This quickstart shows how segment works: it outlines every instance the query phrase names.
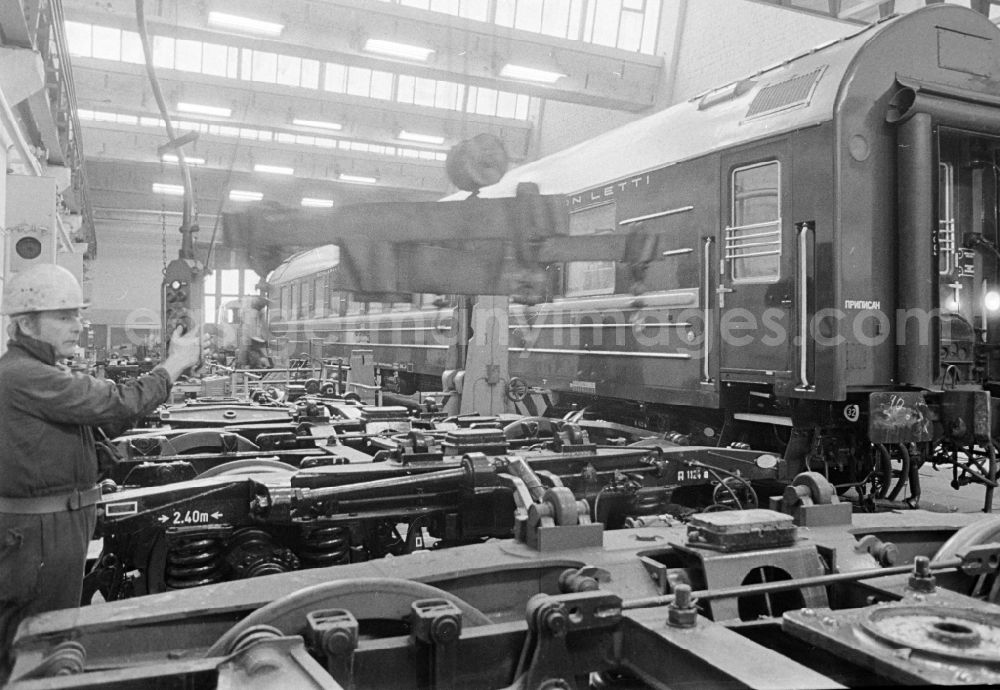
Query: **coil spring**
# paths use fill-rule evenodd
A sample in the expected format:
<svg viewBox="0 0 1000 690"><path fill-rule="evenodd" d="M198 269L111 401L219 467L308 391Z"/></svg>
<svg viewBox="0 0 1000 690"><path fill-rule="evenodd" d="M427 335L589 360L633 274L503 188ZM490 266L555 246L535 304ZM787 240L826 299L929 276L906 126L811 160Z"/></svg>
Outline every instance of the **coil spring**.
<svg viewBox="0 0 1000 690"><path fill-rule="evenodd" d="M340 526L328 526L309 529L303 535L303 547L299 555L308 566L319 567L348 563L349 559L349 548L350 544L349 533L346 527Z"/></svg>
<svg viewBox="0 0 1000 690"><path fill-rule="evenodd" d="M180 589L194 587L221 581L224 577L222 565L222 544L220 539L212 536L200 535L183 538L179 538L170 546L166 556L165 581L169 588Z"/></svg>

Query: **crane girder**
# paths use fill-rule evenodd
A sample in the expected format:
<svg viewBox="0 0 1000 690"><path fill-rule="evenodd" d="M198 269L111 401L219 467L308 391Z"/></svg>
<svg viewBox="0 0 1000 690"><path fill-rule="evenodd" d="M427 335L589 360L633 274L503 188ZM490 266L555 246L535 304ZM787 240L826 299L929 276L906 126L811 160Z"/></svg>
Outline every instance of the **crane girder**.
<svg viewBox="0 0 1000 690"><path fill-rule="evenodd" d="M545 265L566 260L621 260L626 253L627 235L569 236L568 210L563 196L539 194L535 185L521 184L515 197L487 199L473 197L459 201L435 202L396 202L357 204L326 212L299 210L266 210L223 215L223 244L243 255L247 264L263 276L296 251L333 243L340 247L340 288L369 293L420 293L509 295L530 302L540 300L548 280Z"/></svg>

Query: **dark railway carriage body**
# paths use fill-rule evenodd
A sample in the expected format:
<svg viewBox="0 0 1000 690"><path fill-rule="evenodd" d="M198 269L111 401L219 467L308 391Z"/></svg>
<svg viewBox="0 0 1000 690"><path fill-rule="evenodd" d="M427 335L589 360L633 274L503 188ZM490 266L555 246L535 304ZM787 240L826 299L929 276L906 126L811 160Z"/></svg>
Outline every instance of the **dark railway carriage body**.
<svg viewBox="0 0 1000 690"><path fill-rule="evenodd" d="M481 196L506 196L522 181L536 181L543 193L567 192L571 216L605 216L583 231L655 235L656 255L637 294L623 310L634 320L644 311L668 316L708 309L685 342L683 330L690 318L672 320L678 334L654 376L642 367L613 369L631 385L665 389L671 402L718 404L728 383L767 384L780 397L843 401L856 388L932 385L941 378L934 347L905 344L904 352L927 361L897 365L896 308L943 309L945 322L980 319L980 288L974 286L974 252L962 248L963 235L984 224L987 236L995 233L995 200L985 199L995 183L992 166L1000 96L1000 77L983 72L998 60L996 29L980 15L950 7L929 9L893 19L519 169ZM896 123L908 90L931 93L953 105L961 120L954 126L944 111L925 126ZM621 263L598 290L623 294L634 289ZM950 284L961 284L959 309L945 303ZM578 190L566 188L595 175L608 176L605 182ZM608 377L595 382L597 393L626 382ZM982 169L980 190L973 189L976 161ZM591 295L593 313L604 312L603 303ZM923 161L907 153L922 145ZM691 384L721 383L701 389Z"/></svg>
<svg viewBox="0 0 1000 690"><path fill-rule="evenodd" d="M611 418L687 435L698 444L744 443L784 452L791 476L803 469L822 469L835 482L886 496L893 479L892 462L900 463L894 497L908 479L916 501L916 467L927 458L954 464L956 485L996 478L993 387L1000 316L997 239L998 153L1000 146L1000 34L985 16L956 6L936 5L893 18L513 171L479 196L513 196L518 182L535 182L543 194L565 194L572 234L630 235L628 262L575 262L550 266L550 302L510 306L508 339L511 392L543 389L558 406L585 405ZM453 343L439 343L435 361L426 349L387 348L380 361L425 381L463 360Z"/></svg>
<svg viewBox="0 0 1000 690"><path fill-rule="evenodd" d="M371 352L370 359L383 376L383 385L403 394L411 394L418 389L439 390L444 370L456 368L454 302L436 295L403 295L381 296L379 301L364 299L342 285L337 247L331 245L304 251L294 256L270 274L268 280L270 303L268 314L269 333L281 360L305 356L350 362L352 353L359 350Z"/></svg>
<svg viewBox="0 0 1000 690"><path fill-rule="evenodd" d="M1000 143L1000 34L981 14L938 5L887 21L514 171L482 196L508 196L522 180L538 183L542 193L567 193L572 233L631 233L646 240L646 253L630 265L568 264L562 267L562 297L512 314L511 373L532 385L563 391L562 400L599 406L601 400L636 401L632 414L690 434L782 447L792 467L825 467L828 475L844 484L872 481L876 495L887 495L891 478L890 461L900 461L902 478L916 480L915 467L927 457L956 464L956 484L996 477L992 400L997 330L997 150Z"/></svg>

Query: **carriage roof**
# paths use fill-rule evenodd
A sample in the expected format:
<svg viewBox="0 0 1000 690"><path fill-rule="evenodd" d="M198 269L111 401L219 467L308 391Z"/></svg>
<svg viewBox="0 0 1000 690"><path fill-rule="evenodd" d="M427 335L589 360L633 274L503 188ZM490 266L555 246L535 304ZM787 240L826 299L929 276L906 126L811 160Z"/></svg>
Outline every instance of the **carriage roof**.
<svg viewBox="0 0 1000 690"><path fill-rule="evenodd" d="M333 268L339 264L340 249L335 245L324 245L295 253L270 273L267 280L268 284L273 285L287 282Z"/></svg>
<svg viewBox="0 0 1000 690"><path fill-rule="evenodd" d="M877 37L891 36L900 54L906 54L906 47L932 26L944 24L957 13L976 14L981 22L989 26L989 19L968 9L949 5L934 5L903 15L890 17L842 39L836 40L670 107L597 136L508 172L498 183L480 190L480 197L513 197L519 182L534 182L542 194L568 194L580 192L702 155L829 121L834 117L842 87L846 87L864 55L863 48ZM466 192L457 192L443 200L464 199Z"/></svg>

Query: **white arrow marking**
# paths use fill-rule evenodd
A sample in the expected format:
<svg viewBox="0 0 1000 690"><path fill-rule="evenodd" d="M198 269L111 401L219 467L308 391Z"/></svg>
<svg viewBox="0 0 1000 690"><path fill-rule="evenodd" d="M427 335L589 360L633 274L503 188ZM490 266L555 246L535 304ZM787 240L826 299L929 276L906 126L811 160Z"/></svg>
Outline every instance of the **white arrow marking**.
<svg viewBox="0 0 1000 690"><path fill-rule="evenodd" d="M223 515L222 513L217 511L217 512L211 514L211 518L217 519L221 518Z"/></svg>

